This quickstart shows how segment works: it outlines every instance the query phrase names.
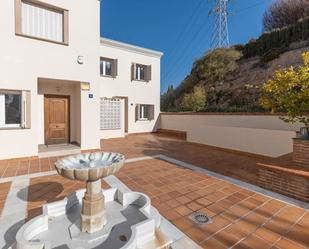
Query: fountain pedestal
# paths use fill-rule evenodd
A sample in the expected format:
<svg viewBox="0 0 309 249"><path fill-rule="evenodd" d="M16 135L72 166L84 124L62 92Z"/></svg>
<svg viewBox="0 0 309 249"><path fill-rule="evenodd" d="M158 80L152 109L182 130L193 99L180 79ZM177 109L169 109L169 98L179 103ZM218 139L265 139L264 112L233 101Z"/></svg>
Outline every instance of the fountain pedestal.
<svg viewBox="0 0 309 249"><path fill-rule="evenodd" d="M101 187L101 180L87 182L86 191L83 200L82 204L81 221L81 228L82 232L93 233L101 230L105 226L107 221L106 218L106 214L104 198Z"/></svg>

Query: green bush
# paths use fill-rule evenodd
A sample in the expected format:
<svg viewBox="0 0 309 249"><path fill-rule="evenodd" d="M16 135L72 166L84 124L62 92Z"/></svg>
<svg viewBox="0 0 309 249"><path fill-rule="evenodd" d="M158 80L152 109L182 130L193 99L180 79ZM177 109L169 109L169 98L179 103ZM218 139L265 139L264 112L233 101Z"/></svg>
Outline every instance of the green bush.
<svg viewBox="0 0 309 249"><path fill-rule="evenodd" d="M280 56L283 51L283 49L275 48L276 49L272 49L266 53L262 56L262 62L265 63L269 62L280 57Z"/></svg>
<svg viewBox="0 0 309 249"><path fill-rule="evenodd" d="M256 40L252 40L245 45L243 51L243 58L248 58L256 56L263 56L267 54L270 50L277 49L287 48L292 42L295 42L308 39L309 37L309 17L301 20L297 23L293 25L288 26L281 29L276 29L271 32L267 32L263 34Z"/></svg>

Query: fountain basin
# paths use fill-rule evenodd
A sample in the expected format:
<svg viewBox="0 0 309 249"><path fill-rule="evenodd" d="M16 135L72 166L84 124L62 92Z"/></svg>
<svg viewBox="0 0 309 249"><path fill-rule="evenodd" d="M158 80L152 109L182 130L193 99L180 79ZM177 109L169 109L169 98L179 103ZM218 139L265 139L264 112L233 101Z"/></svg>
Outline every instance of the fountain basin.
<svg viewBox="0 0 309 249"><path fill-rule="evenodd" d="M123 167L125 158L122 154L109 152L98 152L96 153L88 153L71 156L58 160L55 164L56 169L59 175L67 178L72 180L85 181L96 181L103 178L116 173Z"/></svg>
<svg viewBox="0 0 309 249"><path fill-rule="evenodd" d="M102 191L105 198L108 221L104 229L94 234L82 233L79 221L79 215L82 205L83 194L85 190L80 190L72 193L64 200L44 205L43 208L43 214L24 224L18 232L16 238L16 249L49 249L53 248L80 249L96 248L123 249L166 248L171 242L160 232L161 218L159 213L151 204L150 198L142 193L127 191L122 191L115 188Z"/></svg>

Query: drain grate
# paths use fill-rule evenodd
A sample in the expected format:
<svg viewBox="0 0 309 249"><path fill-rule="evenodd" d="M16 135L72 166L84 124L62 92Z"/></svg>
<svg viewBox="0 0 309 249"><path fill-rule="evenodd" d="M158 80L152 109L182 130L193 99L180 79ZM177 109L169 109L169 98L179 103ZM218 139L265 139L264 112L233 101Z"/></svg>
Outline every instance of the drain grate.
<svg viewBox="0 0 309 249"><path fill-rule="evenodd" d="M192 213L191 218L195 223L200 224L207 224L212 222L210 221L212 221L210 217L209 218L206 214L199 212L193 214Z"/></svg>

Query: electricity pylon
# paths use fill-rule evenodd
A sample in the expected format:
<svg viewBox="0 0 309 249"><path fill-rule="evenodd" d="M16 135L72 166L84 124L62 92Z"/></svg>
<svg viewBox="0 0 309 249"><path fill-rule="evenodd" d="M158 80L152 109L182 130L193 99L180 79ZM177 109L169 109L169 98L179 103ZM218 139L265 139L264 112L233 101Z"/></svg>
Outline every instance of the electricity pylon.
<svg viewBox="0 0 309 249"><path fill-rule="evenodd" d="M228 21L228 5L231 0L215 0L216 4L214 8L210 11L210 15L215 15L213 34L212 33L211 47L212 49L221 48L226 48L230 46L229 36Z"/></svg>

